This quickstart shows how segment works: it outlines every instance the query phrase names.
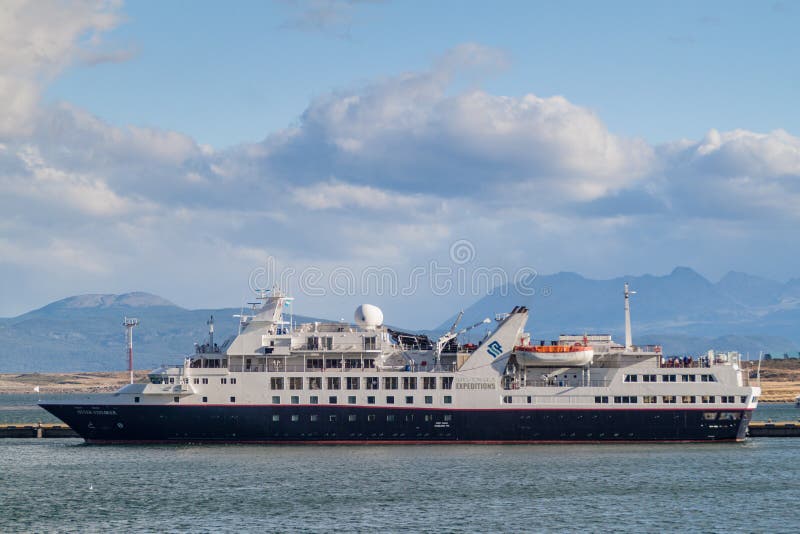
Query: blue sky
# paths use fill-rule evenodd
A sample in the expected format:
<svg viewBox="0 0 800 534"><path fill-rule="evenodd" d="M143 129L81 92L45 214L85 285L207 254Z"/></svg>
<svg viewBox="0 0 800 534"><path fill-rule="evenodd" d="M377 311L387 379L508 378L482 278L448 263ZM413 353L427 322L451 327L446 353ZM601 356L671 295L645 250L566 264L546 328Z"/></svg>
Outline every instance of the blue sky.
<svg viewBox="0 0 800 534"><path fill-rule="evenodd" d="M270 258L300 274L318 268L326 281L340 268L361 275L368 269L389 269L405 280L423 266L427 278L435 265L548 273L565 270L601 278L643 273L664 274L684 264L715 280L732 269L781 280L797 277L800 211L800 118L797 104L800 8L792 2L405 2L313 0L306 2L121 2L45 0L10 4L0 18L0 185L0 316L12 316L66 295L148 290L188 307L235 306L249 298L248 278ZM367 291L298 299L299 312L334 317L364 301L379 303L393 323L429 327L480 297L480 291L438 293L426 282L412 294L393 296ZM471 255L467 264L453 263L453 247L466 241ZM302 294L298 273L290 285Z"/></svg>

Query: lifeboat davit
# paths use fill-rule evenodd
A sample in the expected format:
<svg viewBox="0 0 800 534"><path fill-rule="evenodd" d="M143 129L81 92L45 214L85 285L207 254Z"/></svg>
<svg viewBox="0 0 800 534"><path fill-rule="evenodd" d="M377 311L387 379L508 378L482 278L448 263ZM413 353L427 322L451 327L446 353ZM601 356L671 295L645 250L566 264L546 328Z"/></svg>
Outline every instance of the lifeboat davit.
<svg viewBox="0 0 800 534"><path fill-rule="evenodd" d="M546 367L581 367L592 363L594 353L592 347L580 344L573 345L522 345L514 347L514 354L519 362L529 366Z"/></svg>

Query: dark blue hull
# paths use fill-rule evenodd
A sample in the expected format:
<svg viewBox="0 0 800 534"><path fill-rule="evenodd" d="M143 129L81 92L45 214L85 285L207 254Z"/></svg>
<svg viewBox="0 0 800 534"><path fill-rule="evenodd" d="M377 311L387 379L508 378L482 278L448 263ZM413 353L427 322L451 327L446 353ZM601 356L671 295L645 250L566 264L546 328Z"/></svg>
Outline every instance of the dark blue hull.
<svg viewBox="0 0 800 534"><path fill-rule="evenodd" d="M461 410L384 408L347 406L272 406L169 405L165 406L42 404L44 408L67 424L89 443L193 442L308 443L516 443L678 441L736 441L744 439L751 413L746 410L661 410L535 409Z"/></svg>

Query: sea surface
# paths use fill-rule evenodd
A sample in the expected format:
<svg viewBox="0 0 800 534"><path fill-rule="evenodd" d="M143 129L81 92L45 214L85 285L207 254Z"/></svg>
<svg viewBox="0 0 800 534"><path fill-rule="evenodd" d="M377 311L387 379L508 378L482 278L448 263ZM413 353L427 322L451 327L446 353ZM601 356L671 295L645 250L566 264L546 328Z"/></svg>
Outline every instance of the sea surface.
<svg viewBox="0 0 800 534"><path fill-rule="evenodd" d="M78 439L0 439L0 532L105 532L109 531L196 532L575 532L798 532L800 526L800 438L759 438L736 444L549 445L311 446L185 445L163 446L88 446ZM0 395L0 422L29 422L53 420L34 406L34 395ZM791 405L763 405L756 411L756 419L796 420L800 412Z"/></svg>

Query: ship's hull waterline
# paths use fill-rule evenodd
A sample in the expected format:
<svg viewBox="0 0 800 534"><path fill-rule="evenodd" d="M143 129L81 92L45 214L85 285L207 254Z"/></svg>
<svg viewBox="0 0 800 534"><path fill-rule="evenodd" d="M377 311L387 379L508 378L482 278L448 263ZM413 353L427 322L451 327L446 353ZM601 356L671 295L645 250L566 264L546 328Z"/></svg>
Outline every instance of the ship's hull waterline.
<svg viewBox="0 0 800 534"><path fill-rule="evenodd" d="M146 406L114 405L42 404L44 408L69 425L89 443L237 443L312 444L529 443L605 442L712 442L744 440L751 410L663 409L497 409L471 410L310 405L279 406L267 405Z"/></svg>

